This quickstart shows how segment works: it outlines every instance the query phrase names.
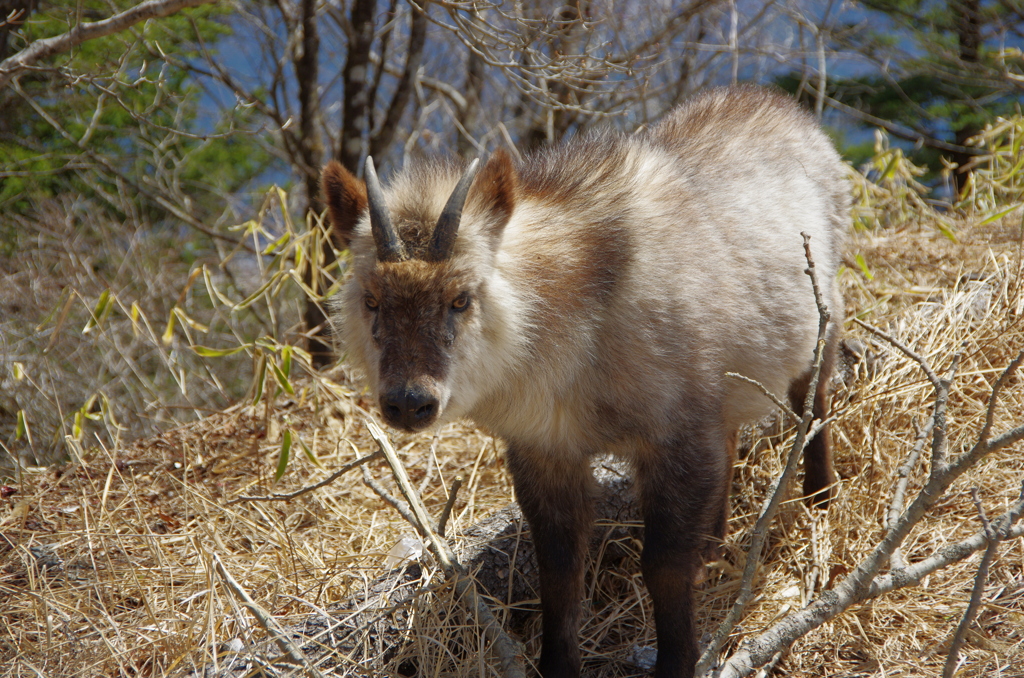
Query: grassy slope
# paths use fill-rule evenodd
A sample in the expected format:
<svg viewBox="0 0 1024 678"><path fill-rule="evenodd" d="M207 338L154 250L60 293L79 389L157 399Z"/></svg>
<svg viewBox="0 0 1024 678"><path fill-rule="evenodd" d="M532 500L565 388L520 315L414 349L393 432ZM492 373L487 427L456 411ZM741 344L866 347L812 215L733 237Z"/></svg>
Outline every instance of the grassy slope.
<svg viewBox="0 0 1024 678"><path fill-rule="evenodd" d="M263 635L211 570L215 553L256 600L285 624L338 601L383 570L383 556L410 527L362 484L358 471L293 502L230 504L239 494L290 491L324 478L328 471L375 449L361 424L368 401L337 372L327 377L303 378L293 396L282 393L257 408L242 405L141 441L92 449L82 459L56 467L23 469L0 506L0 676L182 675L206 665L231 639ZM850 314L887 329L943 371L961 345L964 357L951 397L950 449L957 452L977 434L994 378L1024 343L1020 211L978 226L995 206L961 219L930 212L895 181L876 188L857 213L886 221L888 226L853 233L843 279ZM811 581L824 585L848 572L878 536L895 477L915 437L914 423L930 413L931 389L918 367L849 322L846 330L868 347L869 359L855 368L857 377L837 390L835 436L842 487L828 513L810 513L797 501L786 505L774 529L758 584L761 593L742 626L754 633L807 597ZM968 602L978 555L908 588L856 608L799 640L780 665L786 676L938 676L951 634ZM510 482L493 439L464 425L451 425L438 436L400 436L395 441L432 511L439 511L455 474L467 480L456 507L456 532L511 500ZM628 661L633 643L652 644L651 611L635 561L591 575L591 599L582 634L587 675L627 676L641 673ZM1024 541L1003 544L986 588L986 603L968 639L961 676L1024 676ZM905 553L911 562L976 531L979 521L968 491L977 486L990 516L1017 497L1024 474L1024 452L1018 444L985 460L959 482L907 541ZM772 479L781 469L786 435L756 439L737 467L730 532L723 561L710 565L699 612L708 630L723 616L735 593L749 528ZM421 675L477 675L488 659L475 625L458 613L446 586L426 590L409 623L409 645L391 666L371 669L394 674L404 657L417 656ZM996 431L1022 423L1024 380L1012 379L996 415ZM292 461L280 483L272 483L284 430L316 452L323 471L293 445ZM521 630L532 657L538 649L538 622ZM957 243L940 234L938 221L957 229ZM910 487L919 487L920 467Z"/></svg>

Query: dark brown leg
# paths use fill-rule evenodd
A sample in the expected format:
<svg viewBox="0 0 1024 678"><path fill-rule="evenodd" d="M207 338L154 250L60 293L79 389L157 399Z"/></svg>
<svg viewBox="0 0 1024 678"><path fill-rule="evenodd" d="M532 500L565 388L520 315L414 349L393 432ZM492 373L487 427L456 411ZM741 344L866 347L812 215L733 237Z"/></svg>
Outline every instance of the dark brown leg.
<svg viewBox="0 0 1024 678"><path fill-rule="evenodd" d="M812 506L826 507L831 497L831 487L836 480L833 468L831 449L831 439L829 427L825 428L809 441L804 454L805 473L803 487L804 495ZM833 325L829 331L820 375L813 401L813 415L815 419L822 420L828 416L830 409L829 384L835 360L839 336ZM810 369L791 384L789 391L791 405L798 414L802 415L811 375Z"/></svg>
<svg viewBox="0 0 1024 678"><path fill-rule="evenodd" d="M539 566L543 626L542 645L539 669L543 678L577 678L580 673L580 656L578 634L580 604L584 589L585 558L592 522L592 493L593 477L586 459L573 458L569 454L534 450L510 442L507 457L519 504L530 526Z"/></svg>
<svg viewBox="0 0 1024 678"><path fill-rule="evenodd" d="M733 473L736 459L736 448L738 440L738 431L733 431L726 437L727 464L724 475L722 492L725 500L721 502L721 509L714 527L711 532L707 541L704 553L704 562L712 562L720 557L722 543L727 532L727 525L730 512L730 503L729 498L731 494Z"/></svg>
<svg viewBox="0 0 1024 678"><path fill-rule="evenodd" d="M658 648L658 656L655 674L656 678L691 678L699 655L694 618L693 587L702 565L703 555L709 551L709 541L716 544L724 536L728 478L731 471L728 455L726 437L721 430L705 423L704 427L643 451L636 463L645 520L645 540L642 558L644 580L653 600Z"/></svg>

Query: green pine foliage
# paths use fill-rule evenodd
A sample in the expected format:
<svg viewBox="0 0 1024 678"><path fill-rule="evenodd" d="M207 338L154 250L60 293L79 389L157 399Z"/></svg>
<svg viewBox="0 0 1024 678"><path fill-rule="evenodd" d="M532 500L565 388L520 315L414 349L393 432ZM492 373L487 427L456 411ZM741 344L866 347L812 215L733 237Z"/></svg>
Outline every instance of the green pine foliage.
<svg viewBox="0 0 1024 678"><path fill-rule="evenodd" d="M152 196L166 192L166 183L186 191L198 205L215 209L215 195L237 191L267 166L271 157L254 136L239 132L252 125L247 110L237 109L219 122L199 119L202 92L184 66L231 32L228 10L213 4L158 20L149 21L117 34L85 42L71 52L51 58L45 70L31 70L21 75L16 85L0 91L0 211L25 214L43 200L67 193L85 196L122 218L127 210L138 213L155 223L165 211ZM26 21L12 45L15 51L35 40L63 34L80 21L95 21L136 4L130 0L46 3Z"/></svg>
<svg viewBox="0 0 1024 678"><path fill-rule="evenodd" d="M970 161L971 154L936 147L932 141L971 147L971 139L995 120L1019 112L1024 71L1021 49L1024 45L1024 3L1019 0L867 0L862 3L866 13L839 32L832 46L839 54L858 55L855 77L830 74L826 95L867 115L856 122L868 130L878 126L870 116L898 126L890 131L916 147L907 149L914 162L929 167L928 180L934 181L944 168L943 159L962 165ZM776 80L783 89L812 100L815 95L806 85L815 81L794 70ZM846 156L856 164L866 161L873 153L872 143L847 148Z"/></svg>

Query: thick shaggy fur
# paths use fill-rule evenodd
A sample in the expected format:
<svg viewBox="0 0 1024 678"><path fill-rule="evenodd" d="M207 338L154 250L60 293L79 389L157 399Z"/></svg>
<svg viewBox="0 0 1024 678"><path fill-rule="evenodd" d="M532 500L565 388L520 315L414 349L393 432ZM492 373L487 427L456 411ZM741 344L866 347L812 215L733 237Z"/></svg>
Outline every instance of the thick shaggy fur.
<svg viewBox="0 0 1024 678"><path fill-rule="evenodd" d="M375 393L428 393L438 404L420 427L467 416L508 442L508 464L539 553L544 630L540 670L545 677L579 675L577 631L590 512L590 456L610 450L628 458L636 469L647 525L642 569L654 601L659 647L657 676L691 676L697 652L691 590L702 559L724 533L736 428L771 411L771 402L752 386L724 376L729 370L744 374L802 407L819 323L799 234L807 231L826 300L834 318L842 319L842 304L834 281L849 204L840 157L814 121L785 96L752 87L708 91L681 106L657 126L634 135L592 135L540 153L515 166L503 151L492 156L471 186L452 256L441 263L423 260L433 227L462 170L446 162L418 164L394 177L384 196L410 260L379 263L365 212L364 186L334 163L324 170L325 194L337 232L352 249L354 274L337 303L337 323L348 360L365 374ZM832 477L826 432L808 451L806 491L825 497ZM816 416L828 410L823 387L815 399Z"/></svg>

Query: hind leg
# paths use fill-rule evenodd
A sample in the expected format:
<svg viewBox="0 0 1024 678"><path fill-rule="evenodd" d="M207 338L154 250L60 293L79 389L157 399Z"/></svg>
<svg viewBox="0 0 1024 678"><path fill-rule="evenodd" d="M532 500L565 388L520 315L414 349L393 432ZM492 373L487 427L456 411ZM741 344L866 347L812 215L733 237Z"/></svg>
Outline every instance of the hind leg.
<svg viewBox="0 0 1024 678"><path fill-rule="evenodd" d="M722 495L726 499L720 502L720 508L705 545L703 558L705 562L712 562L720 557L722 544L727 532L727 525L730 512L730 500L734 468L736 460L736 452L739 433L737 429L728 434L726 438L727 466L722 473Z"/></svg>
<svg viewBox="0 0 1024 678"><path fill-rule="evenodd" d="M836 481L832 462L830 427L826 426L809 441L804 453L805 475L803 485L803 493L812 506L826 507L831 497L831 487ZM823 420L828 416L830 408L829 386L836 356L839 339L838 329L832 324L827 335L820 375L814 395L812 412L815 419ZM789 390L789 398L794 411L802 417L806 397L813 372L809 370L791 383Z"/></svg>

